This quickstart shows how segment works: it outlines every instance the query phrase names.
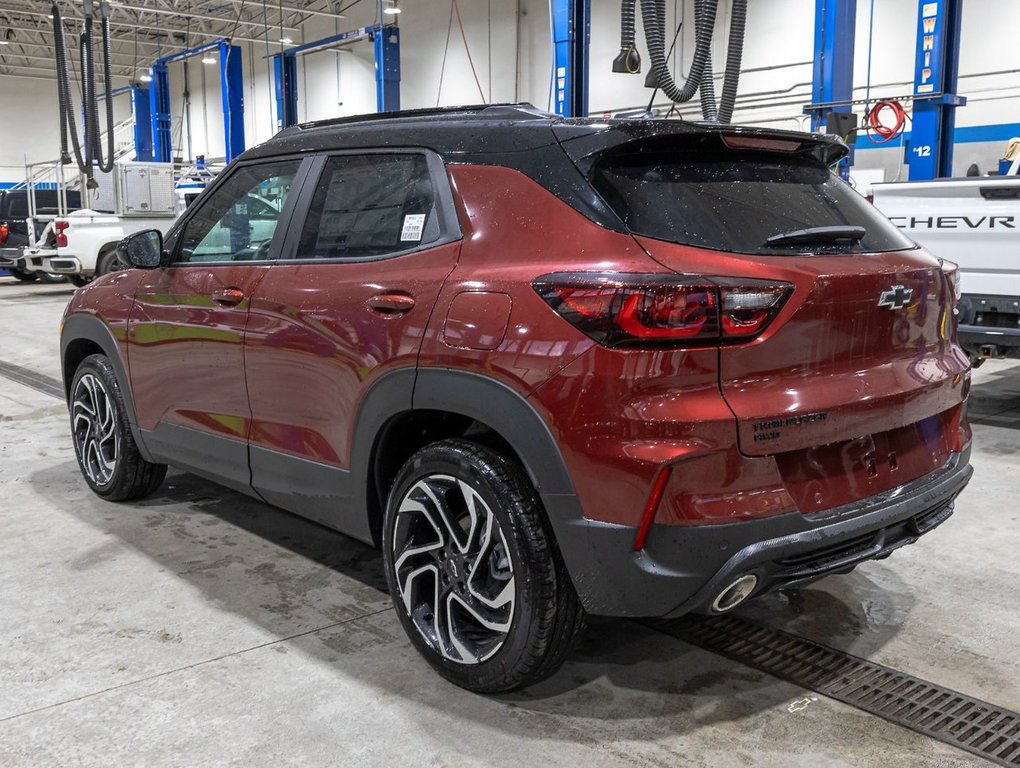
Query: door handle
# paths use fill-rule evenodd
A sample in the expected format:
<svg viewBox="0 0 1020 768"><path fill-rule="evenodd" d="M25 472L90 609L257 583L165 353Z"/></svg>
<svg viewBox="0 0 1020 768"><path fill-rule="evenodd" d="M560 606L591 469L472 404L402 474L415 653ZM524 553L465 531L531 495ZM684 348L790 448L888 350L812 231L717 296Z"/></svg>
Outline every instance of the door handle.
<svg viewBox="0 0 1020 768"><path fill-rule="evenodd" d="M237 288L222 288L212 291L211 296L213 302L224 305L233 306L239 304L244 300L245 296L244 292Z"/></svg>
<svg viewBox="0 0 1020 768"><path fill-rule="evenodd" d="M403 314L411 310L415 306L415 301L413 297L409 295L401 293L384 293L370 297L366 302L368 307L382 314Z"/></svg>

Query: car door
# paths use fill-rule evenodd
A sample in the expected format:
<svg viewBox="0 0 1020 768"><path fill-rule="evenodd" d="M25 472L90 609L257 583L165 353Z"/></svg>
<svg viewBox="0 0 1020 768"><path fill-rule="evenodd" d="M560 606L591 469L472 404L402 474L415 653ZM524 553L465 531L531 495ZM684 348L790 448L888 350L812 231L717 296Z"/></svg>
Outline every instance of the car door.
<svg viewBox="0 0 1020 768"><path fill-rule="evenodd" d="M280 225L294 209L287 204L302 161L294 158L239 165L230 171L167 240L172 262L167 267L147 272L136 289L135 304L128 331L129 368L137 418L148 448L159 458L250 493L247 441L251 415L245 386L243 340L252 298L280 250L286 227Z"/></svg>
<svg viewBox="0 0 1020 768"><path fill-rule="evenodd" d="M387 151L340 154L318 158L301 193L298 210L308 208L302 226L292 226L284 257L268 271L253 299L245 344L246 377L252 412L250 461L253 487L268 501L364 539L369 539L363 508L351 502L352 434L366 395L387 373L390 397L409 407L416 362L430 314L443 283L457 262L461 236L443 163L436 154L423 151Z"/></svg>

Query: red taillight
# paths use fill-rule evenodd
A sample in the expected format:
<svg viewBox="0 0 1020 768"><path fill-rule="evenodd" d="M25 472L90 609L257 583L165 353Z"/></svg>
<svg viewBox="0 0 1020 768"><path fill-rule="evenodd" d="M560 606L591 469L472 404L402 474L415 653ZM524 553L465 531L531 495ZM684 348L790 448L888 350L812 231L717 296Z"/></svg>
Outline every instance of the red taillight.
<svg viewBox="0 0 1020 768"><path fill-rule="evenodd" d="M0 246L5 245L9 236L9 228L7 224L0 224Z"/></svg>
<svg viewBox="0 0 1020 768"><path fill-rule="evenodd" d="M762 332L778 311L792 290L792 285L758 280L736 280L720 277L689 277L654 274L561 273L544 276L535 281L534 288L553 309L580 330L605 346L703 346L750 339Z"/></svg>
<svg viewBox="0 0 1020 768"><path fill-rule="evenodd" d="M69 222L61 220L54 221L54 228L56 232L56 243L57 247L67 247L68 243L67 235L64 233L70 226Z"/></svg>

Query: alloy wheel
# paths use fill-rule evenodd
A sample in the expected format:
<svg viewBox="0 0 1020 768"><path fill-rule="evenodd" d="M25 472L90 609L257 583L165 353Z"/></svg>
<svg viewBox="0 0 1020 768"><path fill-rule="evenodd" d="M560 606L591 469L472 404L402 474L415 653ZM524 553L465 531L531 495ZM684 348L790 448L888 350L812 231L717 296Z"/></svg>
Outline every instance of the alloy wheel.
<svg viewBox="0 0 1020 768"><path fill-rule="evenodd" d="M505 533L490 507L468 483L448 475L432 474L415 482L400 500L394 522L392 542L393 568L402 605L415 628L430 647L450 661L462 664L478 664L494 656L504 644L513 621L516 601L514 571Z"/></svg>
<svg viewBox="0 0 1020 768"><path fill-rule="evenodd" d="M120 451L120 438L117 428L117 416L116 407L104 383L95 375L87 372L78 379L72 398L72 426L75 449L84 473L96 486L105 486L112 481Z"/></svg>

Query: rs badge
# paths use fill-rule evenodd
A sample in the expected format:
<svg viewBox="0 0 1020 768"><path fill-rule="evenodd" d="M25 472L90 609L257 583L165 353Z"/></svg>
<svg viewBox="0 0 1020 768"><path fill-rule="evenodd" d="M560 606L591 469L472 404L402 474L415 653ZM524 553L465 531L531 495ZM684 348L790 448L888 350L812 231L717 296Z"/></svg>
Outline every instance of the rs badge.
<svg viewBox="0 0 1020 768"><path fill-rule="evenodd" d="M907 288L901 285L894 285L889 290L881 292L878 304L879 307L888 307L894 310L901 309L909 303L913 293L913 289Z"/></svg>

